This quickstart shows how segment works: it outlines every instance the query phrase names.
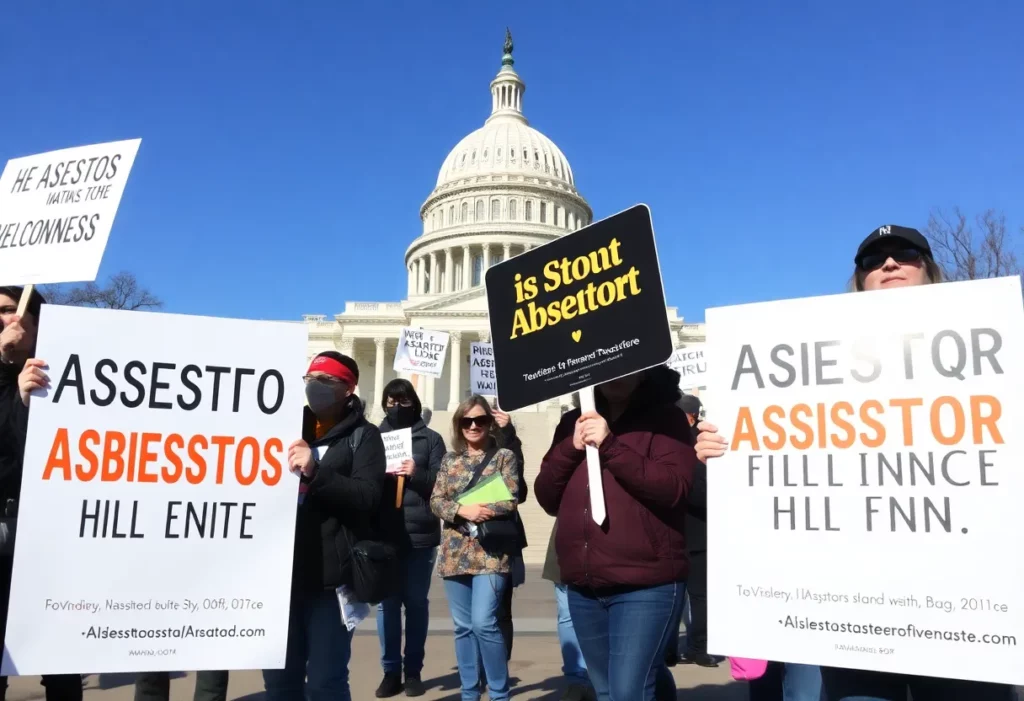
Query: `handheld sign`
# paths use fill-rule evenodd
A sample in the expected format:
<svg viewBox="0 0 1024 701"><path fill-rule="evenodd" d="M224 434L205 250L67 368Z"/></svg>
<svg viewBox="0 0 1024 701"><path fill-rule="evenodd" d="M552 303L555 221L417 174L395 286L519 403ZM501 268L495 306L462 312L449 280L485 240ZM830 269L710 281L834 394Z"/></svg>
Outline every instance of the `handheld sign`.
<svg viewBox="0 0 1024 701"><path fill-rule="evenodd" d="M1020 643L1024 642L1024 593L1020 586L1024 547L1021 517L1024 398L1024 304L1019 276L707 309L710 413L729 446L725 454L708 465L708 513L742 514L741 518L715 518L708 532L708 551L743 555L711 559L708 573L710 652L739 657L1024 685Z"/></svg>
<svg viewBox="0 0 1024 701"><path fill-rule="evenodd" d="M294 324L45 305L38 338L38 354L48 362L49 388L32 396L19 507L18 528L2 674L15 675L226 669L281 668L285 663L298 480L288 469L287 448L301 434L306 333Z"/></svg>
<svg viewBox="0 0 1024 701"><path fill-rule="evenodd" d="M412 373L437 378L442 377L449 341L449 334L445 332L411 327L402 328L393 366L394 371L400 373Z"/></svg>
<svg viewBox="0 0 1024 701"><path fill-rule="evenodd" d="M484 396L497 396L497 384L496 380L493 345L489 343L473 342L470 345L470 384L472 393Z"/></svg>
<svg viewBox="0 0 1024 701"><path fill-rule="evenodd" d="M684 390L691 390L703 386L707 378L707 365L704 342L677 349L673 352L667 363L669 367L680 374L679 389Z"/></svg>
<svg viewBox="0 0 1024 701"><path fill-rule="evenodd" d="M412 436L410 427L386 432L381 434L385 449L386 469L387 473L394 473L401 468L403 461L413 458L412 447Z"/></svg>
<svg viewBox="0 0 1024 701"><path fill-rule="evenodd" d="M142 139L134 139L58 150L9 160L0 178L0 285L33 285L51 283L93 281L97 275L118 206Z"/></svg>
<svg viewBox="0 0 1024 701"><path fill-rule="evenodd" d="M579 391L582 411L593 411L593 386L665 363L673 347L650 211L646 205L639 205L493 266L485 275L499 401L506 412L560 396ZM597 450L588 446L587 457L594 520L603 522L604 509Z"/></svg>

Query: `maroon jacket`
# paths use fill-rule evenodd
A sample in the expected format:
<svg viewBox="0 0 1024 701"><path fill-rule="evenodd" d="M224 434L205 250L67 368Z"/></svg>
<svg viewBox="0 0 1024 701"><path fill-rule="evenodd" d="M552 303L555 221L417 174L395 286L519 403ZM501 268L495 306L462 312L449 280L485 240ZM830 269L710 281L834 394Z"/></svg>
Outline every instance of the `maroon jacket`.
<svg viewBox="0 0 1024 701"><path fill-rule="evenodd" d="M589 484L584 451L575 450L572 440L575 424L581 413L578 409L565 413L556 430L552 445L543 460L534 488L537 500L549 515L557 516L556 550L563 582L595 590L624 587L649 587L685 580L689 574L684 531L688 496L696 462L692 433L685 414L674 404L680 396L677 387L678 375L664 367L649 370L645 381L635 390L629 408L610 426L611 434L599 448L607 515L604 527L599 527L590 516ZM605 414L598 394L598 412Z"/></svg>

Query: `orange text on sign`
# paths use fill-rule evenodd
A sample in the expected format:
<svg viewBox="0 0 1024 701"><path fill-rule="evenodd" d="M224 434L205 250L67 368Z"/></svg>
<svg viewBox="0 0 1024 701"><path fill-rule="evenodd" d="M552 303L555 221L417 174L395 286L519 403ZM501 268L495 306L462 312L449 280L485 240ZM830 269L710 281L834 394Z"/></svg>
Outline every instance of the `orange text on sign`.
<svg viewBox="0 0 1024 701"><path fill-rule="evenodd" d="M73 440L66 428L58 427L43 472L43 480L125 482L177 484L182 479L193 485L207 483L222 484L226 482L248 487L258 480L268 486L275 486L283 475L284 447L280 438L270 438L262 443L254 437L213 436L195 435L186 437L176 433L132 432L85 430Z"/></svg>
<svg viewBox="0 0 1024 701"><path fill-rule="evenodd" d="M846 401L813 404L799 403L787 408L780 405L769 405L755 419L755 412L749 407L740 407L731 444L733 450L779 450L788 447L804 451L813 447L845 449L858 445L868 448L878 448L884 444L889 432L895 432L904 446L913 446L915 442L914 426L926 419L929 435L941 445L950 446L968 441L976 445L987 443L1002 444L1003 440L998 424L1003 411L999 399L989 395L975 395L964 401L952 396L941 396L927 403L921 398L894 398L886 401L868 400L856 405Z"/></svg>

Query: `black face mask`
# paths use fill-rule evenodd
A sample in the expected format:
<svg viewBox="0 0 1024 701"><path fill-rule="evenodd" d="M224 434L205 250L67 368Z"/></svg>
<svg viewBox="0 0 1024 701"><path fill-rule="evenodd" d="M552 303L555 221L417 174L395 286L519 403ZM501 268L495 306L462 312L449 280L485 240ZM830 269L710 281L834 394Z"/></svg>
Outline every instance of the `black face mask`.
<svg viewBox="0 0 1024 701"><path fill-rule="evenodd" d="M386 411L389 423L395 428L404 428L411 427L418 418L414 407L407 407L399 405L400 406L389 407Z"/></svg>

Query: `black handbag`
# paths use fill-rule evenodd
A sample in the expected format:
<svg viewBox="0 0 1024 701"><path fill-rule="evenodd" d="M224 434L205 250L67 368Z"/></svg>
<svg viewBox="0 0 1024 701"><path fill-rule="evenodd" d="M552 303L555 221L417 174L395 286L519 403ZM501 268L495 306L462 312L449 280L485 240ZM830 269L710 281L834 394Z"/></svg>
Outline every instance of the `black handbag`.
<svg viewBox="0 0 1024 701"><path fill-rule="evenodd" d="M492 554L518 554L525 545L525 532L517 509L509 514L495 517L477 524L477 539L483 549ZM474 474L462 493L467 492L476 485L482 474L497 452L498 448L492 448L474 468Z"/></svg>
<svg viewBox="0 0 1024 701"><path fill-rule="evenodd" d="M346 527L341 528L349 550L351 567L351 585L355 598L360 602L375 605L397 593L401 570L397 549L392 543L375 540L364 540L353 542ZM353 456L362 439L363 427L358 427L349 438Z"/></svg>

